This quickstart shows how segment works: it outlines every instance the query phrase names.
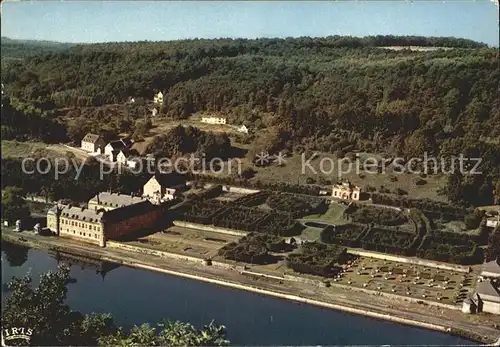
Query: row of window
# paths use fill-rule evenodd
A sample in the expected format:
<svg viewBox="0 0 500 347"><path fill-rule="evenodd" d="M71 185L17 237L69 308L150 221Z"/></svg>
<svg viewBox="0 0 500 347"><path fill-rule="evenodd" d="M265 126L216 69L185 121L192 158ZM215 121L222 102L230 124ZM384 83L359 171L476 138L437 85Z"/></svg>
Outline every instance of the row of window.
<svg viewBox="0 0 500 347"><path fill-rule="evenodd" d="M63 224L69 225L82 228L88 228L89 230L100 231L101 231L101 229L100 225L95 225L79 222L78 222L71 220L62 219L61 222Z"/></svg>
<svg viewBox="0 0 500 347"><path fill-rule="evenodd" d="M66 231L69 234L73 233L72 234L81 236L86 237L94 238L97 239L99 238L99 234L88 233L79 231L78 234L77 233L75 230L71 230L71 232L69 228L67 228Z"/></svg>

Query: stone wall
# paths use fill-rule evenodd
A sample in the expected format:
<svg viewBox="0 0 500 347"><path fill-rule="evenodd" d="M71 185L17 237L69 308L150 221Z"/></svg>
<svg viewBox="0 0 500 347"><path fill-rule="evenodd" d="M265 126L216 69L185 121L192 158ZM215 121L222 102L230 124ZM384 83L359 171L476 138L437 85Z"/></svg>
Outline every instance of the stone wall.
<svg viewBox="0 0 500 347"><path fill-rule="evenodd" d="M195 229L212 232L231 235L236 236L244 236L248 234L248 233L243 231L232 229L231 229L216 227L212 225L206 225L200 224L181 221L176 220L172 222L176 226L193 229Z"/></svg>
<svg viewBox="0 0 500 347"><path fill-rule="evenodd" d="M405 257L363 250L355 249L349 249L348 253L361 256L384 260L404 263L429 267L446 270L459 272L464 273L469 273L469 267L460 265L453 264L443 263L427 260L416 258Z"/></svg>
<svg viewBox="0 0 500 347"><path fill-rule="evenodd" d="M167 252L141 247L136 246L114 241L107 241L106 246L109 248L121 249L134 252L165 258L176 259L176 260L189 261L199 263L204 263L204 259L185 255Z"/></svg>

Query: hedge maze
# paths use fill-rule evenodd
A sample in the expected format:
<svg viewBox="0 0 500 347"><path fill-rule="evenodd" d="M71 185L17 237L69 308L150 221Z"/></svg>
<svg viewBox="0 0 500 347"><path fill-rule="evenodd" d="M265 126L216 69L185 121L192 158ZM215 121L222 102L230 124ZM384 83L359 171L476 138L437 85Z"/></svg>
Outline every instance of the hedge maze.
<svg viewBox="0 0 500 347"><path fill-rule="evenodd" d="M470 235L453 233L439 232L432 235L426 235L417 251L416 256L423 258L438 261L450 262L465 265L470 265L480 263L482 263L484 258L483 250Z"/></svg>
<svg viewBox="0 0 500 347"><path fill-rule="evenodd" d="M309 274L326 277L333 277L338 274L341 268L340 265L344 263L349 257L345 247L343 247L332 245L327 245L319 243L309 243L302 245L302 253L292 253L287 258L287 266L296 272Z"/></svg>
<svg viewBox="0 0 500 347"><path fill-rule="evenodd" d="M286 244L282 238L271 235L256 233L251 233L240 239L238 243L233 242L226 245L219 250L218 254L227 259L253 264L260 264L260 265L272 263L277 261L278 257L269 253L270 252L279 253L289 251L293 249L293 246Z"/></svg>
<svg viewBox="0 0 500 347"><path fill-rule="evenodd" d="M364 234L369 230L368 226L360 224L354 224L350 224L335 226L329 226L323 229L320 235L320 239L323 243L332 244L355 248L360 247L360 241Z"/></svg>
<svg viewBox="0 0 500 347"><path fill-rule="evenodd" d="M395 202L382 194L373 194L376 203L391 203L410 210L402 211L374 206L353 204L345 212L350 218L351 222L344 225L330 225L321 230L320 239L323 246L314 245L319 253L313 257L310 253L313 246L303 245L304 258L298 254L291 254L289 260L290 267L299 272L332 275L332 270L328 261L324 263L320 261L321 256L330 257L327 247L343 247L362 248L367 250L406 256L416 256L426 259L468 265L482 262L483 253L478 235L438 230L440 223L459 214L461 220L473 214L474 210L456 207L443 203L424 200L417 200L398 197ZM280 238L300 235L305 227L296 220L306 214L316 213L326 207L324 198L297 194L266 191L245 195L231 202L224 202L213 199L221 190L220 186L215 186L172 211L174 218L189 222L245 231L270 239L260 239L255 236L244 238L240 243L228 245L221 254L230 259L258 263L270 261L266 252L270 251L270 244L277 244ZM438 223L434 222L435 218L440 218ZM309 257L314 260L308 261Z"/></svg>

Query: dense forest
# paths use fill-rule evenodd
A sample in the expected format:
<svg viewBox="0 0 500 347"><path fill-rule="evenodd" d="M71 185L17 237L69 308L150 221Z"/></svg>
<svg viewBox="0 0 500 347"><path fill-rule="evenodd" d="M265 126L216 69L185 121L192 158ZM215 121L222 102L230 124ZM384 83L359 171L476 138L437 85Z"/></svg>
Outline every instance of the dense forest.
<svg viewBox="0 0 500 347"><path fill-rule="evenodd" d="M483 158L480 175L470 176L458 174L452 175L443 192L454 202L466 205L491 204L500 196L500 128L498 51L485 45L462 39L380 36L362 38L332 36L323 38L185 40L168 42L105 43L73 46L64 50L35 55L2 66L2 82L13 104L32 107L33 113L55 124L76 108L125 103L131 97L151 100L155 92L164 91L165 99L161 114L178 120L200 111L221 113L227 116L230 123L250 125L255 130L261 129L252 146L272 152L284 149L291 151L318 150L342 155L355 150L421 158L424 154L447 157L463 153L466 157ZM440 48L432 51L393 50L389 46L423 46ZM112 120L125 129L132 127L132 120ZM13 130L2 121L2 133L11 134ZM78 127L85 128L85 118L79 118Z"/></svg>

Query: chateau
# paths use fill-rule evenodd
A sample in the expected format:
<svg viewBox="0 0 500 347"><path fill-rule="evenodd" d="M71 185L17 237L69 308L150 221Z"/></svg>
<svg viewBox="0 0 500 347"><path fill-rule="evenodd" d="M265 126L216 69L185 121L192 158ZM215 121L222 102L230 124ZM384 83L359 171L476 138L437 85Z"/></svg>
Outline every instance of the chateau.
<svg viewBox="0 0 500 347"><path fill-rule="evenodd" d="M358 201L360 198L361 188L352 184L352 183L348 181L346 182L340 182L336 184L333 185L332 196L334 198L346 200L353 200Z"/></svg>
<svg viewBox="0 0 500 347"><path fill-rule="evenodd" d="M107 240L117 238L140 230L153 228L161 223L164 207L162 203L177 198L180 194L182 184L173 187L172 183L179 181L171 175L162 175L158 174L151 177L142 189L144 193L142 197L104 192L99 193L88 201L87 207L79 207L68 205L56 205L47 212L47 228L58 236L71 238L87 242L96 243L105 248Z"/></svg>
<svg viewBox="0 0 500 347"><path fill-rule="evenodd" d="M122 236L141 230L155 227L161 218L162 212L162 208L145 200L140 202L106 211L102 209L96 210L92 208L78 207L67 205L57 205L48 211L47 216L47 228L58 236L70 238L86 242L95 243L102 247L106 247L106 241L112 239L116 239Z"/></svg>

